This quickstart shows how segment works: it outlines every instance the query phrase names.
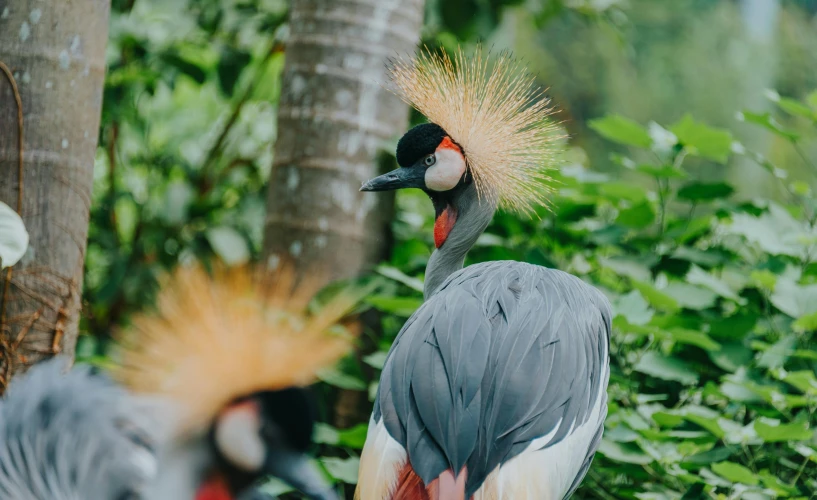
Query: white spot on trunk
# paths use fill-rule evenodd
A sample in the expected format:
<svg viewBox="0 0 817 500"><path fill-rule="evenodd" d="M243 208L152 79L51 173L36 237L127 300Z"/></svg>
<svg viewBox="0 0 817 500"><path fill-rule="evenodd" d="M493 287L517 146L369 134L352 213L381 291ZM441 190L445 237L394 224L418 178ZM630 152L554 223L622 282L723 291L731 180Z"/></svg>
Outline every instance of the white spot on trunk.
<svg viewBox="0 0 817 500"><path fill-rule="evenodd" d="M329 224L326 218L321 216L318 220L318 226L320 230L324 231L328 230L329 226Z"/></svg>
<svg viewBox="0 0 817 500"><path fill-rule="evenodd" d="M323 248L327 246L328 240L326 236L322 235L319 235L315 237L314 243L317 248Z"/></svg>
<svg viewBox="0 0 817 500"><path fill-rule="evenodd" d="M294 167L289 168L289 173L287 177L287 187L289 191L294 191L299 186L300 180L299 171Z"/></svg>
<svg viewBox="0 0 817 500"><path fill-rule="evenodd" d="M32 10L29 16L30 22L31 20L32 25L37 25L42 15L42 13L41 9L37 8Z"/></svg>
<svg viewBox="0 0 817 500"><path fill-rule="evenodd" d="M30 73L27 71L23 74L22 78L22 82L27 84L30 83L31 79Z"/></svg>
<svg viewBox="0 0 817 500"><path fill-rule="evenodd" d="M294 241L290 246L290 252L292 256L296 257L300 256L300 255L302 251L302 243L299 241Z"/></svg>
<svg viewBox="0 0 817 500"><path fill-rule="evenodd" d="M81 40L79 36L80 35L75 35L72 39L70 47L70 51L72 55L77 56L81 55Z"/></svg>
<svg viewBox="0 0 817 500"><path fill-rule="evenodd" d="M84 76L88 76L90 72L90 65L88 64L86 64L83 70L82 75Z"/></svg>
<svg viewBox="0 0 817 500"><path fill-rule="evenodd" d="M351 91L344 89L340 89L342 90L337 91L335 95L335 101L338 106L342 109L344 109L349 106L353 99L353 95Z"/></svg>
<svg viewBox="0 0 817 500"><path fill-rule="evenodd" d="M58 57L59 65L63 70L67 70L69 68L70 64L70 56L67 50L62 50L59 55Z"/></svg>
<svg viewBox="0 0 817 500"><path fill-rule="evenodd" d="M306 87L306 83L304 78L296 74L293 78L290 84L290 91L294 97L300 97L303 93Z"/></svg>
<svg viewBox="0 0 817 500"><path fill-rule="evenodd" d="M5 7L0 15L0 19L4 19L8 18L9 14L9 8L7 7Z"/></svg>
<svg viewBox="0 0 817 500"><path fill-rule="evenodd" d="M276 254L271 254L267 260L267 269L270 270L275 270L279 267L281 258Z"/></svg>
<svg viewBox="0 0 817 500"><path fill-rule="evenodd" d="M22 42L26 42L29 37L31 33L31 30L29 25L28 22L24 21L21 26L19 32L19 37Z"/></svg>
<svg viewBox="0 0 817 500"><path fill-rule="evenodd" d="M53 82L51 80L47 80L49 81L46 81L45 86L46 89L50 89L53 88Z"/></svg>
<svg viewBox="0 0 817 500"><path fill-rule="evenodd" d="M63 138L61 142L61 146L63 149L67 149L69 145L69 141L65 138Z"/></svg>
<svg viewBox="0 0 817 500"><path fill-rule="evenodd" d="M89 136L90 135L88 131L86 130L84 133L84 138L86 138L86 140Z"/></svg>

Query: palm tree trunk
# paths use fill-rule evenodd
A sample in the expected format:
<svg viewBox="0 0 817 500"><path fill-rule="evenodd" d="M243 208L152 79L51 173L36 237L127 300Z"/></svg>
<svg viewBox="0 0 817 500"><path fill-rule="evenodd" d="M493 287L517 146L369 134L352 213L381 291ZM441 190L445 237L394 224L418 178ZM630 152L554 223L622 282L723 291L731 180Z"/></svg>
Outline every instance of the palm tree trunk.
<svg viewBox="0 0 817 500"><path fill-rule="evenodd" d="M324 272L327 280L352 278L388 255L391 240L389 228L393 210L393 197L363 195L358 191L362 183L392 165L383 165L384 161L394 162L391 156L382 154L406 128L409 108L381 86L386 80L386 60L391 56L413 52L418 42L424 14L424 0L292 0L290 28L278 115L278 135L268 191L264 254L269 267L274 268L284 259L294 263L299 274L306 270ZM341 391L335 406L335 425L343 427L357 421L366 404L365 392Z"/></svg>
<svg viewBox="0 0 817 500"><path fill-rule="evenodd" d="M83 269L89 220L89 209L102 97L110 0L0 0L0 61L10 70L20 94L13 90L12 79L0 72L0 200L20 211L31 238L29 255L8 274L3 273L0 295L2 302L0 337L0 392L17 369L60 352L72 357L77 337ZM24 138L21 151L19 144L17 95L21 98ZM22 169L17 165L21 154L23 158Z"/></svg>

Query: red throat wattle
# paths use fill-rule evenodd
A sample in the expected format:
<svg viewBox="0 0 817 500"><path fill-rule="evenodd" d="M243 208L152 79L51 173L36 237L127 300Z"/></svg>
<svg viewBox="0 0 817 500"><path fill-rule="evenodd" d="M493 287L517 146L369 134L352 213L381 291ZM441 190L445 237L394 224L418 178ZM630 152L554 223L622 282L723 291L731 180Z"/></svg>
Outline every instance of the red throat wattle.
<svg viewBox="0 0 817 500"><path fill-rule="evenodd" d="M434 226L434 240L436 248L440 248L446 240L454 226L457 218L457 214L456 209L449 204L436 219Z"/></svg>
<svg viewBox="0 0 817 500"><path fill-rule="evenodd" d="M233 497L224 479L219 475L215 475L208 478L198 491L195 497L195 500L233 500Z"/></svg>

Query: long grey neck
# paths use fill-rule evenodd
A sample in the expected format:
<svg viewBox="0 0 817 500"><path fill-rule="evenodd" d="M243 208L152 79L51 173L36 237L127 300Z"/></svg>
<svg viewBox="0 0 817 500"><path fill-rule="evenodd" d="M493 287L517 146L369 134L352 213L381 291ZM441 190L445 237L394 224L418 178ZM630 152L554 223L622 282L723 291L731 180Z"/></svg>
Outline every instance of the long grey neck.
<svg viewBox="0 0 817 500"><path fill-rule="evenodd" d="M426 268L424 287L424 299L428 300L433 294L451 274L463 268L466 253L470 250L478 238L485 230L492 219L497 207L496 201L485 197L479 200L475 184L471 183L460 188L452 194L448 204L453 205L457 213L457 219L451 231L442 246L434 251L431 256Z"/></svg>

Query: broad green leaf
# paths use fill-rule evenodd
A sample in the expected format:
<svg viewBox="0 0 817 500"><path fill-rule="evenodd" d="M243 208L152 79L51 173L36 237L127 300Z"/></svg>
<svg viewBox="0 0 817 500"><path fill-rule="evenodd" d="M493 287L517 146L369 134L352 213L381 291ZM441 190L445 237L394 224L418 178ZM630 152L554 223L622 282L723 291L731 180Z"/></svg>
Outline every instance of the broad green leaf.
<svg viewBox="0 0 817 500"><path fill-rule="evenodd" d="M228 266L240 265L246 263L250 258L250 251L248 242L246 238L234 228L226 226L219 226L211 228L206 231L205 235L213 250Z"/></svg>
<svg viewBox="0 0 817 500"><path fill-rule="evenodd" d="M357 377L342 372L336 368L333 367L324 369L318 372L318 378L322 381L330 385L344 389L366 391L366 385L364 381Z"/></svg>
<svg viewBox="0 0 817 500"><path fill-rule="evenodd" d="M732 136L728 131L711 127L694 120L691 115L687 114L677 123L671 127L671 131L676 135L681 143L688 148L691 153L720 163L726 163L731 152Z"/></svg>
<svg viewBox="0 0 817 500"><path fill-rule="evenodd" d="M589 121L589 126L603 137L616 143L644 148L649 148L652 142L646 129L634 121L616 114L611 114L602 118L594 119Z"/></svg>
<svg viewBox="0 0 817 500"><path fill-rule="evenodd" d="M786 372L782 380L796 388L801 392L805 394L817 394L817 378L815 378L815 374L810 370L798 370L800 371Z"/></svg>
<svg viewBox="0 0 817 500"><path fill-rule="evenodd" d="M758 360L758 366L770 369L774 369L783 367L786 361L791 354L796 343L796 339L793 335L789 335L783 337L761 354Z"/></svg>
<svg viewBox="0 0 817 500"><path fill-rule="evenodd" d="M20 216L10 207L4 203L0 202L0 268L4 268L14 266L24 256L29 244L29 237L24 224Z"/></svg>
<svg viewBox="0 0 817 500"><path fill-rule="evenodd" d="M654 462L652 458L641 450L636 444L630 443L619 443L603 438L598 448L598 452L612 460L625 463L645 465Z"/></svg>
<svg viewBox="0 0 817 500"><path fill-rule="evenodd" d="M659 178L672 179L683 179L688 177L688 175L685 171L670 165L655 166L653 165L644 164L636 166L636 170L645 174Z"/></svg>
<svg viewBox="0 0 817 500"><path fill-rule="evenodd" d="M131 243L133 239L138 221L139 217L139 209L131 197L119 197L114 204L116 216L116 220L115 224L118 235L120 239L123 243Z"/></svg>
<svg viewBox="0 0 817 500"><path fill-rule="evenodd" d="M600 190L601 194L609 198L627 200L636 203L644 201L646 198L646 193L645 189L637 184L629 183L605 183L600 186Z"/></svg>
<svg viewBox="0 0 817 500"><path fill-rule="evenodd" d="M345 459L334 457L325 457L320 460L329 474L335 479L347 484L357 484L360 461L358 457L350 457Z"/></svg>
<svg viewBox="0 0 817 500"><path fill-rule="evenodd" d="M698 374L686 363L676 358L668 358L654 352L646 352L634 366L634 370L661 379L681 382L686 385L692 385L698 382Z"/></svg>
<svg viewBox="0 0 817 500"><path fill-rule="evenodd" d="M759 125L771 131L777 135L791 141L797 141L799 138L799 134L785 129L780 123L767 112L763 113L756 113L748 111L744 111L738 115L741 120Z"/></svg>
<svg viewBox="0 0 817 500"><path fill-rule="evenodd" d="M697 331L679 328L674 328L667 331L669 337L677 342L690 345L694 345L708 351L719 351L721 346L707 335L701 332Z"/></svg>
<svg viewBox="0 0 817 500"><path fill-rule="evenodd" d="M817 330L817 310L816 312L802 316L793 323L792 327L796 332L800 333L809 332Z"/></svg>
<svg viewBox="0 0 817 500"><path fill-rule="evenodd" d="M800 102L790 98L783 97L779 97L775 102L782 109L791 115L798 116L817 122L817 110L814 109Z"/></svg>
<svg viewBox="0 0 817 500"><path fill-rule="evenodd" d="M782 481L776 476L772 474L767 470L763 470L758 475L758 477L766 488L771 489L776 494L781 497L786 497L798 494L799 490L796 488Z"/></svg>
<svg viewBox="0 0 817 500"><path fill-rule="evenodd" d="M750 485L758 485L758 479L751 470L737 463L725 461L725 462L716 463L711 465L712 471L724 478L734 483L738 483Z"/></svg>
<svg viewBox="0 0 817 500"><path fill-rule="evenodd" d="M706 309L714 305L717 295L709 289L687 283L672 281L662 291L676 300L681 307L696 310Z"/></svg>
<svg viewBox="0 0 817 500"><path fill-rule="evenodd" d="M799 285L791 279L780 277L775 285L774 291L769 299L776 308L793 318L797 319L814 314L817 310L817 284L807 285Z"/></svg>
<svg viewBox="0 0 817 500"><path fill-rule="evenodd" d="M670 152L678 141L677 137L671 132L667 130L652 120L648 125L648 133L652 142L652 149L657 152L662 154Z"/></svg>
<svg viewBox="0 0 817 500"><path fill-rule="evenodd" d="M386 277L403 284L416 291L422 293L424 290L422 281L416 278L410 277L398 269L397 268L385 265L379 265L376 270L378 273Z"/></svg>
<svg viewBox="0 0 817 500"><path fill-rule="evenodd" d="M654 222L655 218L655 213L650 203L646 201L627 208L621 209L616 220L616 223L632 228L639 229L645 228Z"/></svg>
<svg viewBox="0 0 817 500"><path fill-rule="evenodd" d="M377 369L382 369L386 361L388 353L383 351L378 351L364 357L363 361L369 365Z"/></svg>
<svg viewBox="0 0 817 500"><path fill-rule="evenodd" d="M637 325L643 325L649 322L653 315L653 313L648 304L637 290L633 290L627 294L619 297L615 302L614 309L616 315L624 316L630 324Z"/></svg>
<svg viewBox="0 0 817 500"><path fill-rule="evenodd" d="M807 96L806 101L813 109L817 110L817 90L816 90L812 92Z"/></svg>
<svg viewBox="0 0 817 500"><path fill-rule="evenodd" d="M679 304L674 298L657 289L651 284L633 279L631 283L635 289L639 291L642 296L656 309L672 313L679 309Z"/></svg>
<svg viewBox="0 0 817 500"><path fill-rule="evenodd" d="M705 452L700 453L686 457L683 461L684 463L701 464L709 464L722 461L734 455L734 450L726 447L717 447Z"/></svg>
<svg viewBox="0 0 817 500"><path fill-rule="evenodd" d="M734 191L733 187L725 183L712 183L692 182L684 186L678 190L677 195L679 198L697 202L728 198Z"/></svg>
<svg viewBox="0 0 817 500"><path fill-rule="evenodd" d="M739 235L766 252L776 255L786 255L796 257L806 257L807 248L803 241L815 236L814 230L810 230L804 223L793 218L788 211L776 204L770 203L767 211L758 217L743 213L732 214L731 224L722 224L721 229L727 234L734 234Z"/></svg>
<svg viewBox="0 0 817 500"><path fill-rule="evenodd" d="M747 300L737 295L725 282L705 271L696 265L693 264L686 277L688 283L692 285L699 285L708 288L720 296L734 301L741 305L746 305Z"/></svg>
<svg viewBox="0 0 817 500"><path fill-rule="evenodd" d="M397 315L403 317L410 317L422 304L422 299L414 297L401 297L379 296L371 296L366 299L367 303L381 311Z"/></svg>
<svg viewBox="0 0 817 500"><path fill-rule="evenodd" d="M742 344L738 342L731 342L720 344L720 350L707 352L710 358L716 366L726 371L733 372L750 363L754 356L753 351Z"/></svg>
<svg viewBox="0 0 817 500"><path fill-rule="evenodd" d="M760 438L767 442L796 441L810 440L814 433L811 429L808 429L806 423L782 424L775 420L764 418L760 418L754 422L754 428Z"/></svg>
<svg viewBox="0 0 817 500"><path fill-rule="evenodd" d="M350 428L341 430L338 431L338 438L337 445L339 446L346 447L358 450L362 449L366 439L368 430L368 425L365 423L360 423Z"/></svg>
<svg viewBox="0 0 817 500"><path fill-rule="evenodd" d="M320 422L315 424L313 432L313 442L320 444L337 445L339 441L339 430L327 424Z"/></svg>

